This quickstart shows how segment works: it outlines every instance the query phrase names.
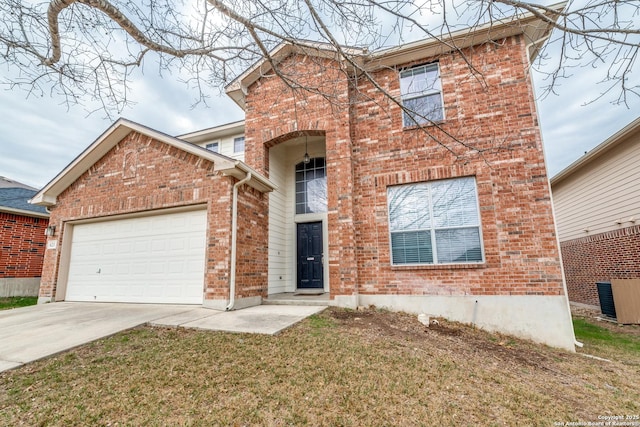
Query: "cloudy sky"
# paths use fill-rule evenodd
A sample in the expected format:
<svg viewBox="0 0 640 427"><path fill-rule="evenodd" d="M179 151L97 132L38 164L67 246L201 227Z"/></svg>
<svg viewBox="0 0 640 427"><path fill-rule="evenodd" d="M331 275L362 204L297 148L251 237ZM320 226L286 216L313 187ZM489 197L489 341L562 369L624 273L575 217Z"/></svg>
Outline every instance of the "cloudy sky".
<svg viewBox="0 0 640 427"><path fill-rule="evenodd" d="M0 175L37 187L42 187L48 182L102 133L117 117L106 118L99 112L88 115L83 107L65 106L61 99L45 97L28 97L25 92L18 90L4 90L0 87ZM610 96L588 104L598 97L601 89L595 83L599 72L587 68L573 70L573 76L556 89L558 95L550 95L537 100L549 173L551 177L640 115L640 99L633 98L629 106L612 104ZM169 76L163 79L150 72L133 83L132 98L138 103L122 112L121 116L170 134L175 135L243 119L243 112L228 97L212 94L208 107L201 105L191 108L195 95L189 92L184 85ZM534 74L534 81L540 88L544 83L539 74Z"/></svg>

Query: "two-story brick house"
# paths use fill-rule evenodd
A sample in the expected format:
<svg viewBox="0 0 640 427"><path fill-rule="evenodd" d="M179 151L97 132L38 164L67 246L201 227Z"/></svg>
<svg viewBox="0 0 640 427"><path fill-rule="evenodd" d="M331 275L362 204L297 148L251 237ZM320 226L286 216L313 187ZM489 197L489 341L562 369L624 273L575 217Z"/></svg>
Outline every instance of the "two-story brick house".
<svg viewBox="0 0 640 427"><path fill-rule="evenodd" d="M562 274L529 65L551 27L533 16L514 20L452 35L448 48L435 40L425 40L378 52L350 51L357 63L350 63L332 48L319 44L282 45L272 53L278 74L267 60L254 65L227 87L227 93L245 112L245 121L175 137L120 119L34 197L34 202L48 206L58 234L46 254L40 297L42 302L60 300L192 303L218 309L245 307L284 292L328 293L331 304L349 307L369 305L442 316L573 350L574 338ZM288 76L309 89L301 92L285 82ZM481 75L470 72L470 62Z"/></svg>

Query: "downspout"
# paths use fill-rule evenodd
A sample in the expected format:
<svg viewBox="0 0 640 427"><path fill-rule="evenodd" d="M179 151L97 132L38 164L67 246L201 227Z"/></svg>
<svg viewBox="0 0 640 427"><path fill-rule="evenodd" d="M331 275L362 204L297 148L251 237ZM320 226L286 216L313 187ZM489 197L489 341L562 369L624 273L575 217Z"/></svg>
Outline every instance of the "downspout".
<svg viewBox="0 0 640 427"><path fill-rule="evenodd" d="M237 240L237 210L238 188L248 182L252 177L252 173L247 171L247 175L241 180L234 184L233 188L232 205L232 229L231 252L230 278L229 282L230 294L230 298L229 303L226 308L226 311L233 310L235 303L236 277Z"/></svg>
<svg viewBox="0 0 640 427"><path fill-rule="evenodd" d="M568 291L562 259L561 247L557 227L556 216L550 179L547 175L547 182L549 191L552 215L554 223L554 228L556 239L556 243L558 251L562 279L563 291L565 296L567 312L569 316L569 322L574 340L574 346L581 348L585 345L576 339L571 316L571 309L568 297ZM535 46L536 48L546 41L551 36L550 32L549 34L525 46L530 70L531 68L531 61L530 48ZM530 77L531 83L531 89L536 99L535 88L532 77ZM536 119L539 125L540 123L539 115L536 107ZM545 160L545 168L546 166L546 153L543 146L543 153ZM540 129L541 143L542 141L542 133Z"/></svg>

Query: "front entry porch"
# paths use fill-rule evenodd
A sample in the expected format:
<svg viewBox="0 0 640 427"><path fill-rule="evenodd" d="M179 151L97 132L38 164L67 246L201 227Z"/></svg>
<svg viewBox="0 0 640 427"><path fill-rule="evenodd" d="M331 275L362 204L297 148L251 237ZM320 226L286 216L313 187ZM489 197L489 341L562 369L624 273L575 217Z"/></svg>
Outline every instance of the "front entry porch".
<svg viewBox="0 0 640 427"><path fill-rule="evenodd" d="M328 251L327 182L326 157L326 143L323 135L309 136L298 132L268 148L270 179L279 187L269 197L269 218L268 299L274 300L273 295L290 295L289 301L299 301L302 297L301 293L321 294L329 292Z"/></svg>

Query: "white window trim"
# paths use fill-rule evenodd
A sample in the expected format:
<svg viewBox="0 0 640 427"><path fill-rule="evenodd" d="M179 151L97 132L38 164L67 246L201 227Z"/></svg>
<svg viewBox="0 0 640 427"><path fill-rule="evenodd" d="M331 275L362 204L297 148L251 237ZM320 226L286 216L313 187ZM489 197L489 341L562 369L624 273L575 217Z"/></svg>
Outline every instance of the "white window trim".
<svg viewBox="0 0 640 427"><path fill-rule="evenodd" d="M298 203L297 196L298 192L296 190L297 184L296 173L298 172L295 168L300 164L305 162L301 161L294 164L293 191L293 212L296 217L302 217L306 215L325 214L328 210L328 192L327 195L327 204L324 211L314 212L308 212L298 213L297 210ZM310 160L320 159L324 159L324 164L323 168L325 176L325 180L327 180L327 173L326 156L313 156ZM305 184L305 201L308 201L307 192L307 187Z"/></svg>
<svg viewBox="0 0 640 427"><path fill-rule="evenodd" d="M246 140L244 135L242 136L234 137L233 140L233 152L234 154L243 153L245 150L245 146ZM236 150L236 141L240 139L244 140L243 141L243 146L242 150Z"/></svg>
<svg viewBox="0 0 640 427"><path fill-rule="evenodd" d="M213 142L206 143L205 146L206 149L211 151L213 152L220 153L220 141L211 141ZM215 144L217 147L217 151L214 151L209 148L211 146Z"/></svg>
<svg viewBox="0 0 640 427"><path fill-rule="evenodd" d="M402 115L403 127L408 128L427 125L431 125L433 123L440 123L446 121L446 112L444 104L444 99L442 87L441 68L440 70L439 61L434 63L423 64L407 68L399 72L398 77L400 81L402 78L402 74L407 71L419 68L426 68L430 66L435 66L438 71L438 78L440 82L440 90L427 90L427 91L410 95L406 95L402 93L402 88L400 88L400 96L403 107L404 105L404 101L416 99L436 94L440 94L440 102L442 113L442 119L435 121L428 119L423 123L405 123L405 111L402 109ZM422 118L419 115L415 118Z"/></svg>
<svg viewBox="0 0 640 427"><path fill-rule="evenodd" d="M413 229L407 231L429 231L431 240L433 260L433 263L393 263L393 253L391 219L388 192L388 188L392 186L388 186L386 190L387 204L387 221L389 244L389 262L392 267L438 267L457 266L480 265L486 262L480 206L478 193L477 180L473 176L474 180L476 199L476 210L478 214L478 226L480 244L481 260L455 263L439 263L437 260L437 250L435 236L435 230L443 230L473 228L477 226L434 227L423 229ZM425 183L429 184L437 181L430 181L426 182L414 182L395 185L394 186L407 186ZM433 218L433 204L430 198L429 203L429 210L430 218ZM451 180L466 178L469 176L461 176L444 179ZM403 231L394 231L398 233Z"/></svg>

